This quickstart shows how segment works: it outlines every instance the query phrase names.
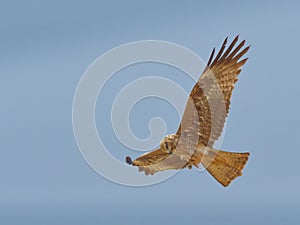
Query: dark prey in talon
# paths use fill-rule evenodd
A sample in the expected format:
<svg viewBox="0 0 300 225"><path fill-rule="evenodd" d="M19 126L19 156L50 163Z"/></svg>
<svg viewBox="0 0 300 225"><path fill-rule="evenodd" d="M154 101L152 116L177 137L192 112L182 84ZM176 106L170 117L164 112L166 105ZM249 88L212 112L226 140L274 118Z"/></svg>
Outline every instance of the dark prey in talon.
<svg viewBox="0 0 300 225"><path fill-rule="evenodd" d="M248 52L250 46L244 48L245 40L238 43L238 35L228 46L227 43L228 38L225 39L217 55L214 58L215 49L213 49L206 66L200 78L193 88L187 101L184 113L181 120L179 127L176 133L167 135L160 143L160 147L153 151L144 154L132 161L130 157L126 157L126 162L133 166L137 166L139 170L143 172L147 175L166 170L177 170L185 168L199 167L200 162L219 183L226 187L236 178L242 175L242 171L249 157L249 152L240 153L236 152L230 152L214 149L214 143L220 136L229 111L232 92L240 74L242 66L246 63L247 59L242 57Z"/></svg>
<svg viewBox="0 0 300 225"><path fill-rule="evenodd" d="M126 159L126 163L130 165L132 164L132 161L131 157L127 156Z"/></svg>

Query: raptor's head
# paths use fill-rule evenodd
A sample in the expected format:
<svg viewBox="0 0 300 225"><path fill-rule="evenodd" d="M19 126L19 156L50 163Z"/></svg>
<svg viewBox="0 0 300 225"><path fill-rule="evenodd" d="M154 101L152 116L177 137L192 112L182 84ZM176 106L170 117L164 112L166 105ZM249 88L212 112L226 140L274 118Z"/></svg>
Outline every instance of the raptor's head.
<svg viewBox="0 0 300 225"><path fill-rule="evenodd" d="M178 140L178 139L177 135L173 134L169 135L168 134L165 138L164 137L160 143L160 149L167 151L169 153L171 153L176 147Z"/></svg>
<svg viewBox="0 0 300 225"><path fill-rule="evenodd" d="M168 135L164 138L162 140L160 143L160 148L155 150L151 152L146 153L134 160L131 159L131 157L127 156L125 160L127 164L135 166L144 166L157 163L167 158L172 152L175 149L179 139L178 135L172 134L174 135Z"/></svg>

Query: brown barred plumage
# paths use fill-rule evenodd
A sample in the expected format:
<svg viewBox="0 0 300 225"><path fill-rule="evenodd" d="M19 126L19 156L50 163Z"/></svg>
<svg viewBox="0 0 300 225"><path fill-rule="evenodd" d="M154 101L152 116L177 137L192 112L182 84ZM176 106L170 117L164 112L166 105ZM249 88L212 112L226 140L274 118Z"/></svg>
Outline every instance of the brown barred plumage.
<svg viewBox="0 0 300 225"><path fill-rule="evenodd" d="M245 44L245 40L241 42L235 47L238 40L238 35L232 42L226 50L226 46L228 38L225 39L216 57L214 58L215 48L211 53L206 67L200 78L193 88L187 101L185 110L179 127L176 134L166 136L160 143L160 148L151 152L147 153L132 161L129 156L126 161L134 166L138 166L140 171L144 171L146 175L165 170L174 169L191 168L193 165L197 167L201 163L212 175L220 183L224 186L228 186L233 179L242 175L242 170L248 159L249 153L233 153L212 149L214 142L220 137L230 106L230 101L233 89L236 82L241 71L241 67L245 64L248 58L240 60L247 52L250 46L243 48Z"/></svg>

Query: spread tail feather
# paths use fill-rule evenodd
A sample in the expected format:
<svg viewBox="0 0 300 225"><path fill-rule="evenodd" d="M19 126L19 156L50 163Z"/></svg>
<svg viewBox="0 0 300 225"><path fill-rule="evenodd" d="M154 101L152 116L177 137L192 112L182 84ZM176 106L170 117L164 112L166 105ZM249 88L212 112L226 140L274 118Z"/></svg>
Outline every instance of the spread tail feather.
<svg viewBox="0 0 300 225"><path fill-rule="evenodd" d="M202 164L213 177L221 184L225 187L228 186L231 182L233 180L237 177L242 175L242 171L248 159L249 155L249 153L238 153L221 151L221 150L208 149L206 153L206 154L203 155L201 162Z"/></svg>

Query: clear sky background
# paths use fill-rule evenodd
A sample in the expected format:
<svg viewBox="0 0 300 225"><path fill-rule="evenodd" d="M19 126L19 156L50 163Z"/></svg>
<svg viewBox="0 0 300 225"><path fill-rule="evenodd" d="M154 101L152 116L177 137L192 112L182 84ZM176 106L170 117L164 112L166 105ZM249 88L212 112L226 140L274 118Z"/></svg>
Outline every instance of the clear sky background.
<svg viewBox="0 0 300 225"><path fill-rule="evenodd" d="M0 125L0 224L122 224L229 224L300 224L300 185L299 164L300 150L298 144L300 130L299 79L300 2L296 1L190 1L179 3L172 1L123 1L46 1L2 1L0 9ZM73 95L77 84L88 65L105 52L121 44L138 40L151 39L171 41L189 48L206 60L214 46L219 46L226 36L233 38L237 33L252 45L247 62L233 95L232 104L222 149L228 150L251 151L251 157L244 171L244 176L235 180L229 188L223 188L207 173L200 173L196 170L180 172L171 179L157 185L139 188L126 187L110 182L96 174L82 158L74 139L71 119ZM132 129L142 138L148 135L147 125L150 117L161 116L166 120L169 132L175 132L180 119L169 105L154 99L139 103L133 111ZM184 78L184 74L169 67L148 64L143 67L135 67L122 71L112 80L104 101L111 102L114 98L108 91L117 92L120 88L119 82L131 74L136 77L160 73L181 83L188 91L192 86L191 81ZM123 148L113 135L111 126L108 122L105 126L107 132L101 134L112 153L121 159L130 152ZM97 107L97 125L101 124L105 112L100 101Z"/></svg>

